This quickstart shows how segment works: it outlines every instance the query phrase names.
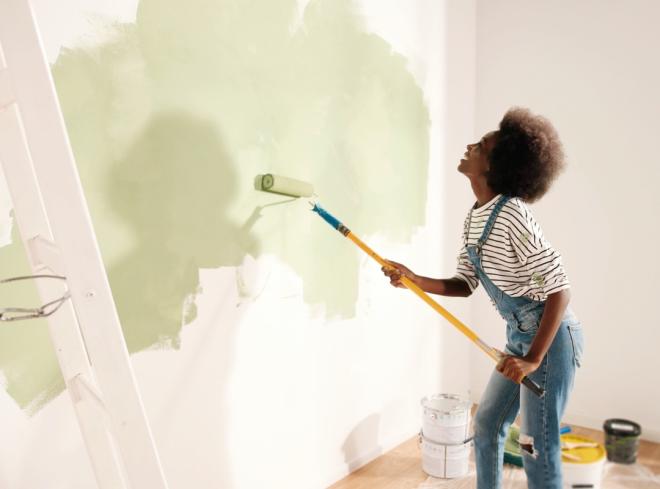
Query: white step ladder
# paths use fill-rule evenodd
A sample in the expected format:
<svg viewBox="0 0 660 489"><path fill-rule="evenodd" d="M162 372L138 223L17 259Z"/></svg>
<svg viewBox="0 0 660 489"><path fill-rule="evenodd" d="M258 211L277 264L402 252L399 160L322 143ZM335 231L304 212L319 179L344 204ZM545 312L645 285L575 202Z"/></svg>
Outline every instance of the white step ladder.
<svg viewBox="0 0 660 489"><path fill-rule="evenodd" d="M54 86L31 8L28 0L0 0L0 159L14 206L14 215L33 275L61 276L63 280L39 278L34 281L44 304L63 297L60 308L48 316L49 331L68 390L71 397L98 484L101 489L166 489L167 485L140 397L113 299L92 226Z"/></svg>

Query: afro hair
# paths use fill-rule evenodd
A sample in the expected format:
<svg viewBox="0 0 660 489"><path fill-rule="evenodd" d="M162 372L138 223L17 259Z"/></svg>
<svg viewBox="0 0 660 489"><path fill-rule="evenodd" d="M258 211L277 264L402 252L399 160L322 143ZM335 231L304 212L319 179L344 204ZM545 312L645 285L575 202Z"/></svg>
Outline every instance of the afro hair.
<svg viewBox="0 0 660 489"><path fill-rule="evenodd" d="M489 156L490 168L487 177L488 184L493 191L514 197L518 197L527 202L533 202L541 198L564 167L565 163L563 150L557 132L548 119L542 116L532 114L527 108L512 107L504 116L499 125L496 140Z"/></svg>

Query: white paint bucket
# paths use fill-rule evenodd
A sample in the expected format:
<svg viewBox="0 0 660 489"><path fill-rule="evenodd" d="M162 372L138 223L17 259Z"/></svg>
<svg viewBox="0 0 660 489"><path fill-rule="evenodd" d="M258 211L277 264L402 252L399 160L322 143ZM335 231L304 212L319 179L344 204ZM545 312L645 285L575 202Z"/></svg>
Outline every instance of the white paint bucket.
<svg viewBox="0 0 660 489"><path fill-rule="evenodd" d="M587 487L595 489L601 489L602 474L606 458L605 448L591 439L571 434L566 434L561 436L561 442L573 443L576 448L562 450L562 461L563 487L567 489L571 489L575 487ZM579 444L585 444L581 448Z"/></svg>
<svg viewBox="0 0 660 489"><path fill-rule="evenodd" d="M421 404L423 408L423 433L426 438L437 443L452 445L461 444L470 438L471 402L461 396L450 394L438 394L422 399Z"/></svg>
<svg viewBox="0 0 660 489"><path fill-rule="evenodd" d="M454 478L463 477L468 474L470 449L472 441L471 439L458 444L447 444L437 443L426 438L423 433L420 433L420 443L422 451L422 467L424 472L431 476L441 478Z"/></svg>

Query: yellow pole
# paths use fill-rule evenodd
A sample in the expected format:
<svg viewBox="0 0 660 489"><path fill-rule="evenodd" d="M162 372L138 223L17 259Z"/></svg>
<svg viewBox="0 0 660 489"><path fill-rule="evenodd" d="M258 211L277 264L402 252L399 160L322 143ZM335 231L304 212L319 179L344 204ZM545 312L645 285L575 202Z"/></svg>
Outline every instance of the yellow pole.
<svg viewBox="0 0 660 489"><path fill-rule="evenodd" d="M411 290L435 310L439 313L495 361L498 362L503 358L503 354L496 349L491 347L478 337L473 331L445 309L415 284L403 275L400 280L407 288ZM360 248L382 266L392 268L392 266L382 258L350 231L347 227L317 204L313 204L313 211L319 214L325 221L342 234L351 240ZM543 397L544 391L541 387L528 377L523 377L521 382L538 396Z"/></svg>

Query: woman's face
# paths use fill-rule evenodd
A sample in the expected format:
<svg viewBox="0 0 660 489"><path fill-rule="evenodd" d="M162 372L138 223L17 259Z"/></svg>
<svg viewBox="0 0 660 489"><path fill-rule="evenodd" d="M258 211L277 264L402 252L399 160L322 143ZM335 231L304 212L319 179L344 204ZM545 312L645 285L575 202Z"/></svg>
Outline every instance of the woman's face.
<svg viewBox="0 0 660 489"><path fill-rule="evenodd" d="M458 167L458 171L469 177L476 177L485 175L489 168L489 155L496 141L497 131L491 131L482 137L480 141L474 144L468 144L464 159L461 159Z"/></svg>

